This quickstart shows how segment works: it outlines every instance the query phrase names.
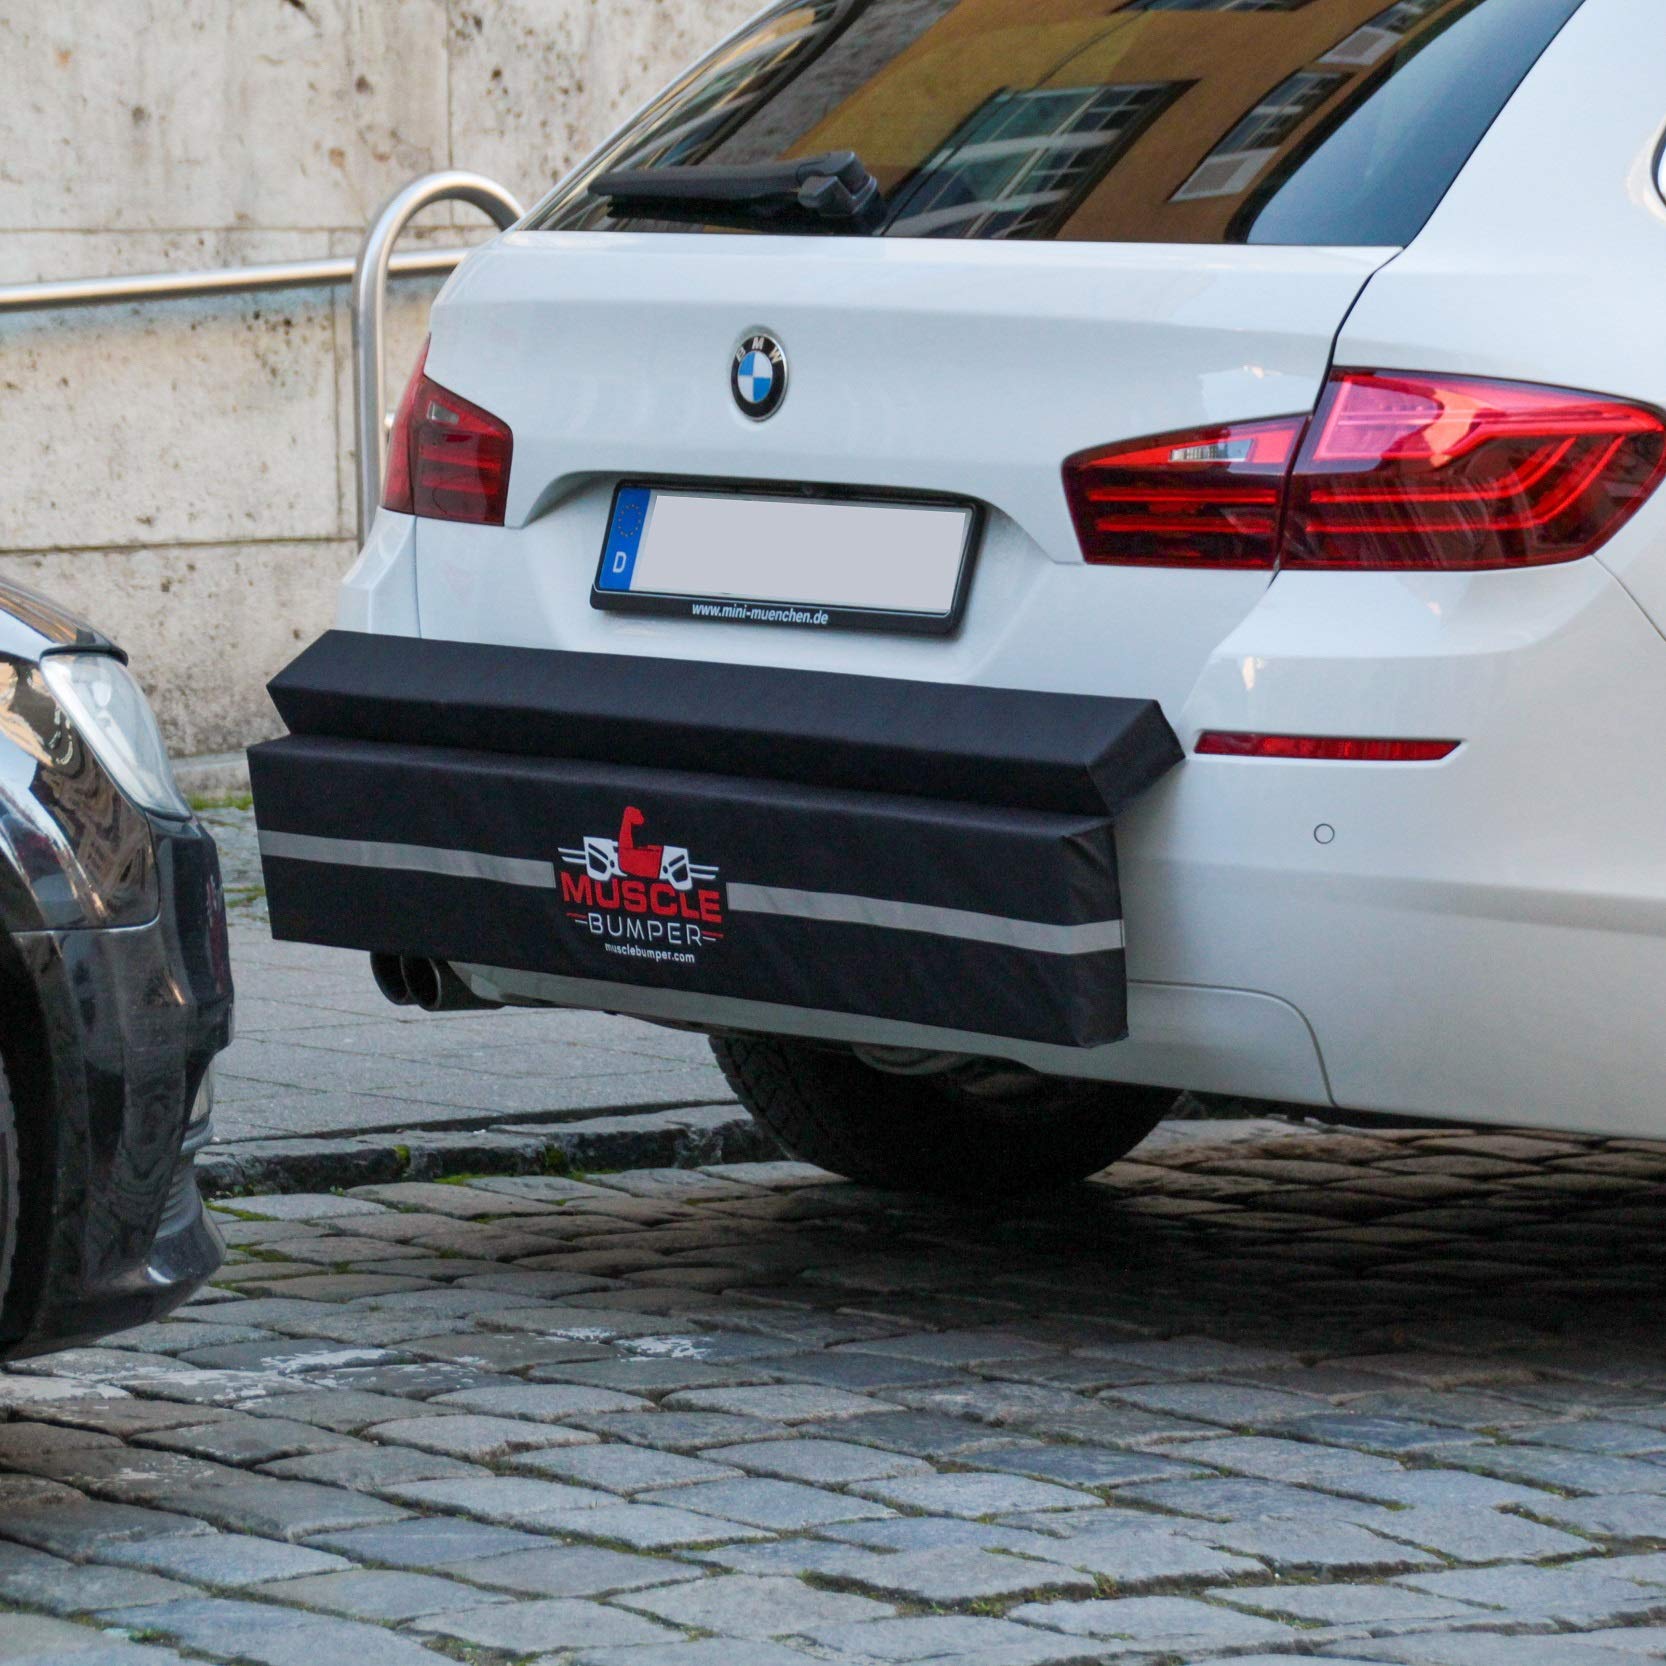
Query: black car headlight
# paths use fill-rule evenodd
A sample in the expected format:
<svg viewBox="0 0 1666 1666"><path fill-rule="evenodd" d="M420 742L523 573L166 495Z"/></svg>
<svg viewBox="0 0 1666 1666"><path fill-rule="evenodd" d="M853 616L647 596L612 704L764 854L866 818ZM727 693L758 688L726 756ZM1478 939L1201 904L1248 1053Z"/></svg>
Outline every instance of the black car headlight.
<svg viewBox="0 0 1666 1666"><path fill-rule="evenodd" d="M136 680L121 661L107 653L68 652L48 655L41 662L41 674L53 695L116 785L132 802L166 819L189 820L192 813L175 782L167 750L149 702Z"/></svg>
<svg viewBox="0 0 1666 1666"><path fill-rule="evenodd" d="M0 656L0 844L23 879L38 925L53 928L142 924L155 917L159 901L152 816L175 820L191 815L173 780L165 749L144 696L119 660L108 654L78 652L44 656L41 662Z"/></svg>

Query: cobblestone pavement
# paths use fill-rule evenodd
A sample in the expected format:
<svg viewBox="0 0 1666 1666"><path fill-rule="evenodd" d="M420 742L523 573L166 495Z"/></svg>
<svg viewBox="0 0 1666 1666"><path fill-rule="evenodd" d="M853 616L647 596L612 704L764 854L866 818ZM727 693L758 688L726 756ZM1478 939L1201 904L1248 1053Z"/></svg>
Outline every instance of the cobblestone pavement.
<svg viewBox="0 0 1666 1666"><path fill-rule="evenodd" d="M1429 1132L1222 1137L1193 1124L1091 1183L1048 1197L976 1209L880 1194L793 1164L391 1185L340 1195L246 1197L225 1218L234 1255L217 1285L171 1320L0 1374L0 1662L170 1666L183 1658L280 1666L435 1666L440 1657L600 1666L802 1666L808 1661L1044 1666L1065 1661L1335 1660L1429 1666L1613 1666L1666 1656L1666 1353L1660 1322L1666 1149L1637 1142Z"/></svg>

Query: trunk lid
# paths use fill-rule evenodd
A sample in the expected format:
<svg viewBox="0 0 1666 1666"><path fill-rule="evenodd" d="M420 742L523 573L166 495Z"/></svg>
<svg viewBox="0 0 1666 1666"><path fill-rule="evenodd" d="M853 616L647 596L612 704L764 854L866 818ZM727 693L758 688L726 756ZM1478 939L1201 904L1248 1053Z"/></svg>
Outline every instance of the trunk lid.
<svg viewBox="0 0 1666 1666"><path fill-rule="evenodd" d="M1090 447L1215 424L1308 413L1317 402L1338 328L1386 249L834 239L650 233L518 232L469 260L436 305L427 374L510 424L515 448L504 528L420 521L415 532L422 633L485 642L785 665L1030 688L1153 696L1177 711L1212 649L1258 601L1270 573L1085 566L1069 515L1060 472L1066 457ZM986 510L963 626L946 640L601 613L589 604L615 487L621 479L826 486L971 498ZM735 345L755 330L775 336L788 356L789 395L770 421L750 421L730 390Z"/></svg>

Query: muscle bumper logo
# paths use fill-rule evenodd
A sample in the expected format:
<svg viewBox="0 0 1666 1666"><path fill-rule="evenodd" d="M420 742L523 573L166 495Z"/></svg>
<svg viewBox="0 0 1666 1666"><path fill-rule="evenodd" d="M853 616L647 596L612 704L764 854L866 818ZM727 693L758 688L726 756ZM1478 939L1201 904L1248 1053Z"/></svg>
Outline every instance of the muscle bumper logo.
<svg viewBox="0 0 1666 1666"><path fill-rule="evenodd" d="M700 948L721 940L724 929L723 895L716 882L718 867L695 864L686 847L639 842L638 835L647 823L644 813L634 805L624 809L616 838L587 835L579 846L559 850L566 870L560 876L562 901L571 920L611 952L676 963L694 963Z"/></svg>

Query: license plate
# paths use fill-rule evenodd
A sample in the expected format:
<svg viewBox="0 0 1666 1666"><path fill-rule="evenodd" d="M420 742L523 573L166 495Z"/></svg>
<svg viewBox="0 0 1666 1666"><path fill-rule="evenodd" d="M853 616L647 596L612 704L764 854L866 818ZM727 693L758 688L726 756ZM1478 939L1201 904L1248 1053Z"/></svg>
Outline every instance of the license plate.
<svg viewBox="0 0 1666 1666"><path fill-rule="evenodd" d="M979 513L973 504L778 495L627 484L618 488L592 594L592 605L604 609L655 613L718 622L871 629L947 634L959 624L978 529Z"/></svg>

